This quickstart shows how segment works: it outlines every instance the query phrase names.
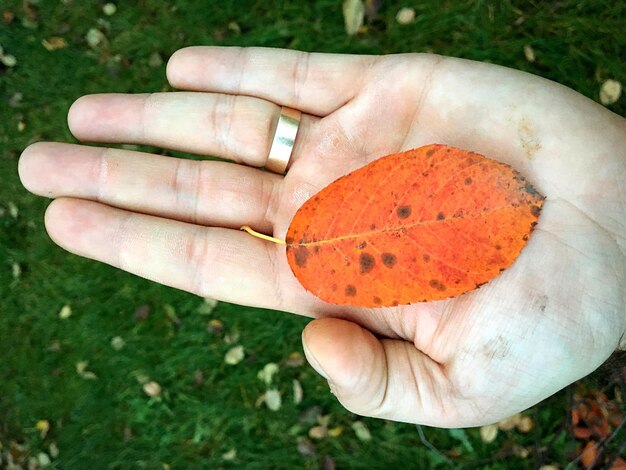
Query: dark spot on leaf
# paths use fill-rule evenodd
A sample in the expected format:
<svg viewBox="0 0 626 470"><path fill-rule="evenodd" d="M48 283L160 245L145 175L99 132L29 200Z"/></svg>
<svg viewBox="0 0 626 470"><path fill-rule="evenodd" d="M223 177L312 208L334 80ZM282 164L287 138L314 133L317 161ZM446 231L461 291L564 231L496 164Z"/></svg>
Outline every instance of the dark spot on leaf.
<svg viewBox="0 0 626 470"><path fill-rule="evenodd" d="M423 257L422 256L424 262L429 262L430 260L430 255L428 254L424 254Z"/></svg>
<svg viewBox="0 0 626 470"><path fill-rule="evenodd" d="M480 283L476 284L475 288L479 288L487 283L485 282Z"/></svg>
<svg viewBox="0 0 626 470"><path fill-rule="evenodd" d="M500 268L499 270L500 274L502 272L507 268Z"/></svg>
<svg viewBox="0 0 626 470"><path fill-rule="evenodd" d="M496 244L495 247L496 250L501 250L502 248L500 244Z"/></svg>
<svg viewBox="0 0 626 470"><path fill-rule="evenodd" d="M535 194L536 196L537 192L533 186L528 183L527 183L524 188L527 193L534 196Z"/></svg>
<svg viewBox="0 0 626 470"><path fill-rule="evenodd" d="M336 274L336 270L335 269L331 269L331 271L330 271L332 275L335 275Z"/></svg>
<svg viewBox="0 0 626 470"><path fill-rule="evenodd" d="M445 214L444 216L443 212L439 212L437 215L437 220L444 220L445 218Z"/></svg>
<svg viewBox="0 0 626 470"><path fill-rule="evenodd" d="M370 227L371 230L375 230L376 229L376 225L375 224L371 224Z"/></svg>
<svg viewBox="0 0 626 470"><path fill-rule="evenodd" d="M533 205L532 207L531 205L530 211L533 216L538 217L540 213L541 209L539 206Z"/></svg>
<svg viewBox="0 0 626 470"><path fill-rule="evenodd" d="M298 266L303 268L306 267L307 259L309 255L309 251L307 247L306 246L298 245L294 250L294 255L295 261Z"/></svg>
<svg viewBox="0 0 626 470"><path fill-rule="evenodd" d="M430 282L430 286L440 291L444 291L446 290L446 286L438 280L436 279L432 279Z"/></svg>
<svg viewBox="0 0 626 470"><path fill-rule="evenodd" d="M436 152L436 149L429 149L426 153L426 155L430 157L431 156Z"/></svg>
<svg viewBox="0 0 626 470"><path fill-rule="evenodd" d="M529 238L528 234L524 234L522 238L523 238L524 241L527 241Z"/></svg>
<svg viewBox="0 0 626 470"><path fill-rule="evenodd" d="M361 249L360 250L364 249L367 245L367 244L365 241L361 243L362 244L357 245L357 249Z"/></svg>
<svg viewBox="0 0 626 470"><path fill-rule="evenodd" d="M294 240L293 237L289 236L291 237L286 237L285 241L287 245L291 245L292 244Z"/></svg>
<svg viewBox="0 0 626 470"><path fill-rule="evenodd" d="M471 177L467 177L464 181L465 186L466 185L470 185L472 184L472 180Z"/></svg>
<svg viewBox="0 0 626 470"><path fill-rule="evenodd" d="M392 301L391 305L394 306L398 306L399 304L400 303L396 300Z"/></svg>
<svg viewBox="0 0 626 470"><path fill-rule="evenodd" d="M382 301L380 297L376 296L374 297L373 298L373 303L377 305L381 305L382 303Z"/></svg>
<svg viewBox="0 0 626 470"><path fill-rule="evenodd" d="M345 287L345 295L350 297L354 297L356 294L356 287L353 285L350 284Z"/></svg>
<svg viewBox="0 0 626 470"><path fill-rule="evenodd" d="M411 206L405 205L404 206L400 206L397 210L397 214L399 218L403 219L408 218L411 214L412 211Z"/></svg>
<svg viewBox="0 0 626 470"><path fill-rule="evenodd" d="M537 224L537 221L533 221L531 224L531 230L535 230L534 229Z"/></svg>
<svg viewBox="0 0 626 470"><path fill-rule="evenodd" d="M317 244L314 248L314 253L317 253L315 254L319 253L320 249L320 248Z"/></svg>
<svg viewBox="0 0 626 470"><path fill-rule="evenodd" d="M361 274L365 274L370 272L373 268L375 264L375 259L371 254L367 253L361 253L359 257L360 271Z"/></svg>
<svg viewBox="0 0 626 470"><path fill-rule="evenodd" d="M397 257L394 254L390 253L382 253L381 258L383 263L386 267L391 268L395 265L397 261Z"/></svg>

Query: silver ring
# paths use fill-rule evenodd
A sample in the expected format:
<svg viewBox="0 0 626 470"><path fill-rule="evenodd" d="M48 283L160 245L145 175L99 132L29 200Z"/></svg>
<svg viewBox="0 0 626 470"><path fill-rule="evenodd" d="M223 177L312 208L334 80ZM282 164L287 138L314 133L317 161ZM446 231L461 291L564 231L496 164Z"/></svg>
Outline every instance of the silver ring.
<svg viewBox="0 0 626 470"><path fill-rule="evenodd" d="M291 156L299 126L301 117L301 112L297 110L282 106L280 114L267 161L265 167L268 170L280 174L284 174L287 168Z"/></svg>

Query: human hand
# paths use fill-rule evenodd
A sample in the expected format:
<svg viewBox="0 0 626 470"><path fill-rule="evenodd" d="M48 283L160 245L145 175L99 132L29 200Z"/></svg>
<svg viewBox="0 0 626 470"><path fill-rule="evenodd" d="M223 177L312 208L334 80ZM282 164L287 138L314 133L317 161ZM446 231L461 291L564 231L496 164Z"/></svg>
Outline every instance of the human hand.
<svg viewBox="0 0 626 470"><path fill-rule="evenodd" d="M626 209L622 184L625 174L626 125L624 119L565 87L532 75L492 65L429 55L360 56L309 54L283 50L200 47L178 50L167 65L170 84L187 92L140 95L93 95L80 98L69 111L69 128L79 140L96 142L145 144L203 155L215 155L237 162L195 161L122 150L40 142L24 150L19 168L23 184L33 193L55 198L46 212L45 223L51 238L63 248L171 286L224 301L288 311L317 318L303 332L305 351L312 365L329 379L333 392L346 408L358 414L443 427L473 426L496 421L530 406L598 367L616 347L626 327L625 292ZM516 167L547 198L535 232L514 265L480 289L454 299L381 309L358 309L326 304L305 291L291 273L282 247L262 241L237 230L243 224L283 239L293 214L304 201L337 178L381 156L432 143L442 143L478 152ZM286 177L251 168L265 163L281 104L304 112Z"/></svg>

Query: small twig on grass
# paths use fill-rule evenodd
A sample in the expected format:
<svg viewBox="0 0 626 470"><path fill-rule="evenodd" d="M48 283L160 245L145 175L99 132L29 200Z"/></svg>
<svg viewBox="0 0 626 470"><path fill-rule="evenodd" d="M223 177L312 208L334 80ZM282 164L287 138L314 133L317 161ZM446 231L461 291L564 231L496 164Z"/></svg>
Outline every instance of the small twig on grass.
<svg viewBox="0 0 626 470"><path fill-rule="evenodd" d="M441 457L454 469L458 469L460 468L447 456L443 453L427 440L424 433L421 425L416 425L417 431L421 441L424 446Z"/></svg>

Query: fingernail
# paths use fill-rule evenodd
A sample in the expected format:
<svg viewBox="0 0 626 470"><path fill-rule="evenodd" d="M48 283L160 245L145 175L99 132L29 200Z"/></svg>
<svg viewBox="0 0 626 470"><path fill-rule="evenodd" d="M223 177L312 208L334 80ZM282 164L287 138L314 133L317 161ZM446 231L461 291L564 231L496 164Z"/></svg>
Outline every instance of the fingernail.
<svg viewBox="0 0 626 470"><path fill-rule="evenodd" d="M316 371L320 375L325 379L329 380L328 376L322 368L318 361L308 348L303 340L303 349L308 362Z"/></svg>

